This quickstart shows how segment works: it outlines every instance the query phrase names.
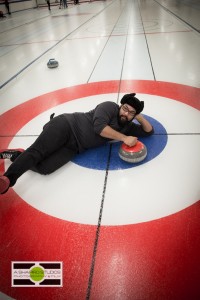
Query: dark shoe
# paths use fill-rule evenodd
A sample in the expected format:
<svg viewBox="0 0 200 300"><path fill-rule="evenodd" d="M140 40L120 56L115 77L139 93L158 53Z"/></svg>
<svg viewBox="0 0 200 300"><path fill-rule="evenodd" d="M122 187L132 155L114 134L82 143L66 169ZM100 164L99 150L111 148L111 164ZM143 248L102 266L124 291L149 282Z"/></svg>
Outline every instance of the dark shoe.
<svg viewBox="0 0 200 300"><path fill-rule="evenodd" d="M17 156L23 152L25 150L23 149L2 149L4 150L0 150L0 159L11 159L15 156Z"/></svg>
<svg viewBox="0 0 200 300"><path fill-rule="evenodd" d="M9 188L10 184L10 180L5 176L0 176L0 194L3 194L7 192Z"/></svg>

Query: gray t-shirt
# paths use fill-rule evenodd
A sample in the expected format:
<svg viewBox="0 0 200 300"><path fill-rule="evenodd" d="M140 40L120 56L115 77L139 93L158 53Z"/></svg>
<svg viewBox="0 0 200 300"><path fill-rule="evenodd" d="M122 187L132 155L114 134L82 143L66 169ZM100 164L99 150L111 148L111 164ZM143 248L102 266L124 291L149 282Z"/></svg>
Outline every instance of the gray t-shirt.
<svg viewBox="0 0 200 300"><path fill-rule="evenodd" d="M76 112L72 114L63 114L67 119L76 140L78 145L79 151L80 152L90 148L100 146L104 144L111 140L100 136L101 131L108 125L115 130L124 134L139 137L143 136L147 136L151 134L144 131L141 125L131 122L127 125L123 126L119 124L118 119L119 113L119 109L120 109L119 105L111 101L107 101L100 104L94 109L90 111L85 113L81 112Z"/></svg>

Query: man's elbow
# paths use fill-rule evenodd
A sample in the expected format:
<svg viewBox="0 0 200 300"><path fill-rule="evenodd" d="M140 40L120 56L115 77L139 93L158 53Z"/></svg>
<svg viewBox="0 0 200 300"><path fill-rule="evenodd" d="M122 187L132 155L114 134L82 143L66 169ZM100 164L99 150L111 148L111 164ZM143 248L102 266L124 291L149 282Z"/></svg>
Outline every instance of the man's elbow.
<svg viewBox="0 0 200 300"><path fill-rule="evenodd" d="M146 135L149 136L154 134L154 130L153 125L152 127L149 131L145 131Z"/></svg>

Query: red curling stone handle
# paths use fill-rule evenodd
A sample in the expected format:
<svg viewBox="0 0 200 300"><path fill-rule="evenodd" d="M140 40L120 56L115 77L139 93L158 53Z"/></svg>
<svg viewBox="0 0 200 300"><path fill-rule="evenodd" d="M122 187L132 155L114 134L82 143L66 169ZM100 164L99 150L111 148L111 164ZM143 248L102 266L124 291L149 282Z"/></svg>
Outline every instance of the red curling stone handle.
<svg viewBox="0 0 200 300"><path fill-rule="evenodd" d="M142 142L138 141L137 142L134 146L130 147L123 143L121 146L122 149L127 152L132 153L142 151L140 150L144 149L144 146Z"/></svg>

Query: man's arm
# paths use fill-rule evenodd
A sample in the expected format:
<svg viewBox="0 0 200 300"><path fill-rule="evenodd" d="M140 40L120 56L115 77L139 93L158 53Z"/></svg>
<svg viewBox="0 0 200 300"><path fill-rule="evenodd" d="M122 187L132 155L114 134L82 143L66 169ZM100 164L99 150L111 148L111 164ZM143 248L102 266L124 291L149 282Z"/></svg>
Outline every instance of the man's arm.
<svg viewBox="0 0 200 300"><path fill-rule="evenodd" d="M154 133L154 129L152 125L150 123L143 115L139 114L140 115L136 115L135 120L140 124L134 123L136 122L131 122L130 126L129 127L125 133L125 134L138 137L147 137L153 134Z"/></svg>
<svg viewBox="0 0 200 300"><path fill-rule="evenodd" d="M130 147L135 145L137 141L137 138L133 136L127 136L113 129L109 126L107 126L109 125L105 126L103 130L102 130L100 134L102 137L114 140L122 141L123 142Z"/></svg>
<svg viewBox="0 0 200 300"><path fill-rule="evenodd" d="M139 114L135 116L135 119L140 123L142 127L145 132L149 132L153 131L153 127L152 126L149 122L150 121L148 121L140 114Z"/></svg>
<svg viewBox="0 0 200 300"><path fill-rule="evenodd" d="M130 147L134 146L135 145L137 141L137 137L130 135L126 135L117 131L113 129L109 126L108 125L104 127L105 128L101 131L100 135L103 137L107 138L124 142L124 143ZM141 126L143 130L143 132L145 132L150 135L153 133L153 128L151 124L140 114L138 115L136 115L135 119L138 121Z"/></svg>

